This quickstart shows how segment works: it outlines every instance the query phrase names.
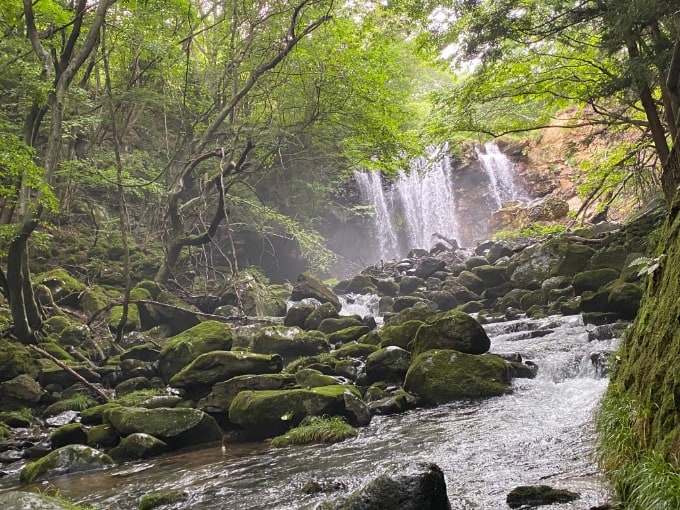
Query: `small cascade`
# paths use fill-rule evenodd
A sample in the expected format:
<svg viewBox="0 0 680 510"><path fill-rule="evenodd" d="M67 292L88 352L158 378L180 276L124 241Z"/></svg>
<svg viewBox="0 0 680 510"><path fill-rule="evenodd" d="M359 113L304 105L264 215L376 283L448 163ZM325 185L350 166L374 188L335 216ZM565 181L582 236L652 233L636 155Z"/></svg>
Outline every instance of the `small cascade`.
<svg viewBox="0 0 680 510"><path fill-rule="evenodd" d="M384 260L388 260L395 256L398 252L398 241L392 223L392 219L391 208L383 188L381 174L376 171L371 172L355 172L355 179L363 199L367 204L373 206L373 220L377 238L379 243L379 249L380 257Z"/></svg>
<svg viewBox="0 0 680 510"><path fill-rule="evenodd" d="M482 166L482 168L489 178L491 194L494 202L494 206L495 210L500 210L505 202L524 200L526 199L523 192L515 182L515 167L513 163L500 149L496 143L489 142L481 148L477 148L477 156Z"/></svg>

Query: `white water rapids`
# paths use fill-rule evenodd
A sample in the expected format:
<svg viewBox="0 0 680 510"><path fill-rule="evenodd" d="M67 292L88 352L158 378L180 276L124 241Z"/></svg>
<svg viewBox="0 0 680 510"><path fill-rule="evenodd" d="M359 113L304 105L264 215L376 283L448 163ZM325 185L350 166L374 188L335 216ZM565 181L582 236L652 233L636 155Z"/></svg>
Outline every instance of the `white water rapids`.
<svg viewBox="0 0 680 510"><path fill-rule="evenodd" d="M418 460L437 463L444 472L453 509L504 509L506 494L517 485L543 484L579 492L580 500L550 508L585 510L608 501L608 488L593 459L594 412L608 382L590 363L590 354L613 351L617 340L588 341L588 329L578 316L520 320L486 325L495 353L518 353L540 366L536 379L515 379L513 394L479 401L468 401L413 411L397 416L377 417L366 427L359 429L358 437L335 445L325 446L315 445L270 450L266 443L219 446L174 454L94 473L57 478L49 483L66 495L101 509L134 510L143 494L164 489L184 489L188 498L183 503L163 508L222 509L240 510L312 508L321 501L332 498L364 485L381 473L398 474L401 463ZM307 495L300 490L308 480L340 484L347 489L332 493Z"/></svg>

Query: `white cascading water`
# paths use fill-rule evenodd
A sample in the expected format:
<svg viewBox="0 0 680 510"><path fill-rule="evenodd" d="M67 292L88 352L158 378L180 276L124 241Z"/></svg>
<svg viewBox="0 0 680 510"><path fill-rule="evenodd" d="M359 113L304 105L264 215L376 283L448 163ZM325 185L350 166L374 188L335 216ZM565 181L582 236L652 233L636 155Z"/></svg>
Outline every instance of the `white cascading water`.
<svg viewBox="0 0 680 510"><path fill-rule="evenodd" d="M379 255L382 260L390 260L398 258L411 248L430 249L438 240L434 234L438 234L454 240L458 237L458 223L452 185L450 158L445 155L431 159L423 157L416 159L408 172L399 172L399 177L386 191L383 187L380 172L355 172L355 179L362 197L366 204L373 207L373 225L379 246Z"/></svg>
<svg viewBox="0 0 680 510"><path fill-rule="evenodd" d="M400 171L398 177L389 187L384 188L380 172L355 172L355 178L364 203L373 208L373 230L379 258L384 261L397 259L413 248L429 249L443 237L460 241L458 208L456 201L465 199L454 194L454 177L446 147L437 153L433 152L428 157L416 158L408 172ZM489 213L499 210L504 202L527 200L515 177L515 166L496 144L488 143L477 149L477 157L487 178L489 189L487 194L491 200Z"/></svg>
<svg viewBox="0 0 680 510"><path fill-rule="evenodd" d="M481 147L476 150L478 159L489 179L491 195L493 197L495 210L500 210L504 202L523 200L526 198L520 188L516 185L515 178L515 166L509 159L500 149L497 144L490 142Z"/></svg>

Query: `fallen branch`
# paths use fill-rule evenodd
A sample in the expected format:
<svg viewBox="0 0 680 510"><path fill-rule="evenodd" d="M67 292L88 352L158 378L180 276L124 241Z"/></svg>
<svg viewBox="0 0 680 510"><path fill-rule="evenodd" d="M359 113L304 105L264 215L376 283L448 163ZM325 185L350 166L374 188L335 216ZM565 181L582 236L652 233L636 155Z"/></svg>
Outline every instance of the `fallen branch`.
<svg viewBox="0 0 680 510"><path fill-rule="evenodd" d="M52 361L60 367L68 372L72 375L79 381L91 390L106 402L110 400L108 395L72 369L60 360L59 360L46 351L34 345L28 345L28 347L34 350L42 356Z"/></svg>

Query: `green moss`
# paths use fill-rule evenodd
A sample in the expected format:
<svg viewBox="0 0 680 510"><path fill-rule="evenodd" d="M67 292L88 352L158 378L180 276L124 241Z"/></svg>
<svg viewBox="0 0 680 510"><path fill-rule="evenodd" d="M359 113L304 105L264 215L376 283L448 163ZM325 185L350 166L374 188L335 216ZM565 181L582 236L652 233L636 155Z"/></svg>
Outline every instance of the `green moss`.
<svg viewBox="0 0 680 510"><path fill-rule="evenodd" d="M59 345L55 342L44 342L38 346L56 358L62 361L69 361L74 362L75 360L72 356Z"/></svg>
<svg viewBox="0 0 680 510"><path fill-rule="evenodd" d="M4 439L8 437L10 434L10 429L4 423L0 423L0 439Z"/></svg>
<svg viewBox="0 0 680 510"><path fill-rule="evenodd" d="M23 345L2 339L0 339L0 382L6 381L22 374L26 374L32 377L36 377L40 369L40 364L34 360L29 352Z"/></svg>
<svg viewBox="0 0 680 510"><path fill-rule="evenodd" d="M122 406L135 406L152 397L166 394L164 389L152 389L145 389L133 391L116 397L115 401L111 405L111 407ZM106 410L103 408L102 412Z"/></svg>
<svg viewBox="0 0 680 510"><path fill-rule="evenodd" d="M143 289L147 291L151 299L155 299L159 296L163 289L159 284L153 281L149 280L143 280L136 284L133 290Z"/></svg>
<svg viewBox="0 0 680 510"><path fill-rule="evenodd" d="M20 411L4 412L0 412L0 423L15 428L25 428L30 426L33 418L31 409L25 408Z"/></svg>
<svg viewBox="0 0 680 510"><path fill-rule="evenodd" d="M397 325L387 325L379 330L380 342L380 347L396 346L410 351L412 343L415 338L418 328L425 322L418 320L409 320Z"/></svg>
<svg viewBox="0 0 680 510"><path fill-rule="evenodd" d="M97 405L97 400L86 394L77 394L70 397L57 401L46 408L43 413L46 416L54 416L66 411L83 411L83 410Z"/></svg>
<svg viewBox="0 0 680 510"><path fill-rule="evenodd" d="M350 438L356 437L357 433L356 429L345 422L342 418L336 417L327 418L321 417L314 419L308 424L297 427L280 436L273 438L271 442L271 446L276 448L281 447L313 443L323 443L328 444L340 442Z"/></svg>
<svg viewBox="0 0 680 510"><path fill-rule="evenodd" d="M351 342L344 345L339 349L332 352L333 356L338 359L347 358L364 358L379 349L376 345L357 343L359 342Z"/></svg>
<svg viewBox="0 0 680 510"><path fill-rule="evenodd" d="M171 489L169 490L160 491L144 495L141 499L137 510L151 510L159 506L178 503L187 500L187 495L182 489Z"/></svg>
<svg viewBox="0 0 680 510"><path fill-rule="evenodd" d="M80 472L109 466L114 464L113 460L108 456L92 448L82 445L69 445L51 452L44 457L34 462L28 464L20 471L20 479L22 483L29 483L68 473Z"/></svg>
<svg viewBox="0 0 680 510"><path fill-rule="evenodd" d="M124 329L126 331L137 331L141 330L141 321L138 308L136 304L130 304L128 307L128 313ZM109 328L113 330L119 326L123 313L123 305L115 306L110 310L108 320Z"/></svg>

